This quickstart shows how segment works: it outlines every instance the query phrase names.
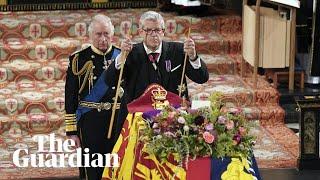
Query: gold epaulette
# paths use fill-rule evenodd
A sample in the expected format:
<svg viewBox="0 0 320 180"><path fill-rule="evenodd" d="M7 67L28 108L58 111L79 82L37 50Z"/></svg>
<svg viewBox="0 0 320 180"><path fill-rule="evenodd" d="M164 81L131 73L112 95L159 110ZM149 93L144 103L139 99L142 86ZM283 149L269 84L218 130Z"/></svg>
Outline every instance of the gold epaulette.
<svg viewBox="0 0 320 180"><path fill-rule="evenodd" d="M76 114L65 114L65 118L66 132L68 132L77 131L77 127Z"/></svg>

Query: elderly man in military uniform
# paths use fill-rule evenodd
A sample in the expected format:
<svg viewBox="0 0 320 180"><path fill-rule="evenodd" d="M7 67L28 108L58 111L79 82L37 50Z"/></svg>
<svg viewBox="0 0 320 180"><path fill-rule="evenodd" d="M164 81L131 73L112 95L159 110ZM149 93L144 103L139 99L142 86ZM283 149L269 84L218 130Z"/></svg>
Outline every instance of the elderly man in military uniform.
<svg viewBox="0 0 320 180"><path fill-rule="evenodd" d="M81 147L82 150L88 147L90 156L95 153L106 154L111 152L116 138L114 134L109 140L107 136L115 93L115 88L107 86L105 79L106 78L105 71L111 63L120 52L121 51L110 43L114 33L114 27L111 22L110 18L99 13L98 15L94 16L88 30L90 39L93 44L86 48L72 54L69 59L69 65L67 71L65 90L65 113L66 132L67 136L75 141L77 147ZM83 169L80 168L80 176L90 180L100 180L103 172L103 168L86 167Z"/></svg>

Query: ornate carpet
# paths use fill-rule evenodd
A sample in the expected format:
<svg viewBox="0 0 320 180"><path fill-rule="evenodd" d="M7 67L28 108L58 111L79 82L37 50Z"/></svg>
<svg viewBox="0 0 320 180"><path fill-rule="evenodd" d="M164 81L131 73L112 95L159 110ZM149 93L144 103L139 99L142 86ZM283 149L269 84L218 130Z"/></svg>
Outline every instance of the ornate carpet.
<svg viewBox="0 0 320 180"><path fill-rule="evenodd" d="M102 13L109 16L115 26L115 33L114 44L118 45L124 34L131 29L134 41L140 41L137 32L137 24L140 14L147 9L120 9L116 10L91 10L16 12L0 12L0 123L0 179L47 178L53 178L60 179L77 176L77 168L17 168L12 161L12 155L15 150L26 147L30 150L29 154L37 150L37 144L33 139L35 135L55 133L58 138L64 139L64 88L65 72L68 65L67 56L73 52L89 44L87 33L88 25L92 16L98 13ZM296 167L298 152L298 137L284 125L284 111L279 105L279 92L275 89L262 77L258 77L258 88L254 89L250 66L246 65L246 78L239 77L239 73L241 57L241 17L228 15L200 18L189 16L178 16L172 13L163 13L167 27L166 36L167 40L179 41L184 39L186 30L191 26L191 37L195 40L198 52L205 61L210 72L210 79L206 84L200 85L189 83L190 95L191 99L206 99L212 91L221 91L224 95L225 108L240 108L245 114L248 120L256 122L257 126L252 131L257 137L257 142L254 148L254 152L260 168L289 168Z"/></svg>

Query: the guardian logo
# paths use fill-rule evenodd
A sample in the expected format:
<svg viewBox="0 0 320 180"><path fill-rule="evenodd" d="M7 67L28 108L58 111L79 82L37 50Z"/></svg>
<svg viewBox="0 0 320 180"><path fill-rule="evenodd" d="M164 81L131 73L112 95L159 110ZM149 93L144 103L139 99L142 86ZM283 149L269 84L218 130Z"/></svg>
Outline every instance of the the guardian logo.
<svg viewBox="0 0 320 180"><path fill-rule="evenodd" d="M38 148L36 153L30 155L28 149L20 149L16 150L13 154L13 162L16 166L21 167L76 167L119 167L119 159L118 154L101 154L97 153L89 154L90 150L86 147L82 152L81 148L74 149L75 143L72 139L68 139L64 141L55 138L55 134L36 136L33 138L38 144ZM45 143L49 138L49 150L45 149ZM27 155L26 158L22 156Z"/></svg>

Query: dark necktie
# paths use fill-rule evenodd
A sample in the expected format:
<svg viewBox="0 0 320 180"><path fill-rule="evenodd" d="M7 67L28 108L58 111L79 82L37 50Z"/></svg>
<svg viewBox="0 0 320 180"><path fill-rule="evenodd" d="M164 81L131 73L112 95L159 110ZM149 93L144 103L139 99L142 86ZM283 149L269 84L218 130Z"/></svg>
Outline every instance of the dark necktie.
<svg viewBox="0 0 320 180"><path fill-rule="evenodd" d="M149 53L148 56L150 62L152 62L154 69L155 74L154 77L152 77L150 78L154 80L151 80L155 83L161 84L161 74L158 66L159 66L157 59L158 59L159 55L159 53Z"/></svg>
<svg viewBox="0 0 320 180"><path fill-rule="evenodd" d="M157 60L159 56L159 53L151 53L149 54L148 55L149 61L151 61L153 63L157 63Z"/></svg>

